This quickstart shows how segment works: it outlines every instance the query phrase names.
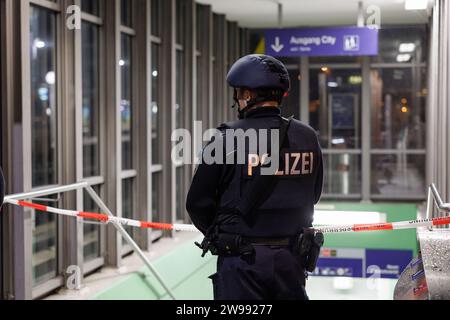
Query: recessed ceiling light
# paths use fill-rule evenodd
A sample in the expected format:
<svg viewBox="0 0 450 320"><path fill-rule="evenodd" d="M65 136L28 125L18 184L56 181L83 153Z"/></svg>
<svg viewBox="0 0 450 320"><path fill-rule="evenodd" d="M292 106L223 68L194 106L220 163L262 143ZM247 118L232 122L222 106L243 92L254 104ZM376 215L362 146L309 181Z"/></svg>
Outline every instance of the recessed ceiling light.
<svg viewBox="0 0 450 320"><path fill-rule="evenodd" d="M397 56L397 62L407 62L411 59L411 55L409 54L400 54L398 55Z"/></svg>
<svg viewBox="0 0 450 320"><path fill-rule="evenodd" d="M416 45L413 43L401 43L399 47L399 52L402 53L414 52Z"/></svg>
<svg viewBox="0 0 450 320"><path fill-rule="evenodd" d="M39 49L45 48L46 47L46 43L43 41L39 39L36 39L34 42L34 46Z"/></svg>
<svg viewBox="0 0 450 320"><path fill-rule="evenodd" d="M335 88L337 88L339 86L337 82L331 81L332 82L328 82L328 87Z"/></svg>
<svg viewBox="0 0 450 320"><path fill-rule="evenodd" d="M426 10L428 6L428 0L405 0L405 10Z"/></svg>

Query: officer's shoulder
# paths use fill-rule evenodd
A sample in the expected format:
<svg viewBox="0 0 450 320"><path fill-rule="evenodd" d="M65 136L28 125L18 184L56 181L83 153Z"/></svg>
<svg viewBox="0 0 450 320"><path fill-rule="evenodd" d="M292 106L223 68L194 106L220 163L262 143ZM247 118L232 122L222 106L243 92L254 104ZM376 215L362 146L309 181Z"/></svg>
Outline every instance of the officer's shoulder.
<svg viewBox="0 0 450 320"><path fill-rule="evenodd" d="M291 128L297 131L299 131L306 135L311 136L317 137L318 135L317 131L310 126L306 124L301 121L296 119L292 119L291 126Z"/></svg>
<svg viewBox="0 0 450 320"><path fill-rule="evenodd" d="M227 123L223 123L216 129L223 132L230 129L237 129L241 127L242 123L242 121L240 120L235 120L237 121L225 122Z"/></svg>

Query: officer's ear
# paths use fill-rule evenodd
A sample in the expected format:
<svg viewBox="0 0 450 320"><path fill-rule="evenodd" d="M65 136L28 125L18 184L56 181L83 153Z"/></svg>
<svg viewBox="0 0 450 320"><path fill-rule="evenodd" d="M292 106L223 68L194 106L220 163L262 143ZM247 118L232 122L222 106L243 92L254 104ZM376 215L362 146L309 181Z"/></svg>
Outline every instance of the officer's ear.
<svg viewBox="0 0 450 320"><path fill-rule="evenodd" d="M251 91L247 89L243 89L241 93L242 93L241 95L241 99L244 100L249 101L253 99L253 95L252 91Z"/></svg>

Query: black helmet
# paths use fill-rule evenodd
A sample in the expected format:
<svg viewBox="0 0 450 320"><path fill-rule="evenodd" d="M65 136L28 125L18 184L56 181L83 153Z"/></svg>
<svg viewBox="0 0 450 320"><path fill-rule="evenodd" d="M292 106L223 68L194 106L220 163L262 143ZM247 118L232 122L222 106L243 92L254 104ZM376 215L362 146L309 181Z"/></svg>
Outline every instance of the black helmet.
<svg viewBox="0 0 450 320"><path fill-rule="evenodd" d="M232 67L228 74L227 81L230 86L234 88L263 89L275 89L283 91L283 93L287 93L290 89L290 79L288 71L282 62L270 56L265 55L253 54L244 57L238 60Z"/></svg>

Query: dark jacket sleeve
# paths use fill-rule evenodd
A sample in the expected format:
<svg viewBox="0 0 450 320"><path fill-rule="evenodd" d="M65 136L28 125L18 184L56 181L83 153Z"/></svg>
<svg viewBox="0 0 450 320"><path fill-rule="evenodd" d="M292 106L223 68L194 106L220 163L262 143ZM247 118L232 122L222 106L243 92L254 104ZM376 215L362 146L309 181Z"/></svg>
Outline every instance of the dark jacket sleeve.
<svg viewBox="0 0 450 320"><path fill-rule="evenodd" d="M220 198L220 192L223 179L224 169L226 165L216 163L212 164L208 164L204 161L197 167L187 198L186 208L194 225L204 234L213 223L216 217L218 205ZM221 132L221 135L213 138L210 144L213 143L216 138L220 139L224 139L224 131L227 127L223 125L217 129ZM226 142L222 140L224 147ZM202 152L202 158L205 156Z"/></svg>
<svg viewBox="0 0 450 320"><path fill-rule="evenodd" d="M314 203L317 204L320 200L322 195L323 189L324 177L323 156L320 145L319 141L318 144L318 171L316 177L314 195Z"/></svg>
<svg viewBox="0 0 450 320"><path fill-rule="evenodd" d="M193 179L187 198L186 208L194 225L204 234L205 234L207 230L212 224L215 218L217 209L217 205L219 198L218 191L221 173L221 166L216 164L213 165L201 164L198 167Z"/></svg>

